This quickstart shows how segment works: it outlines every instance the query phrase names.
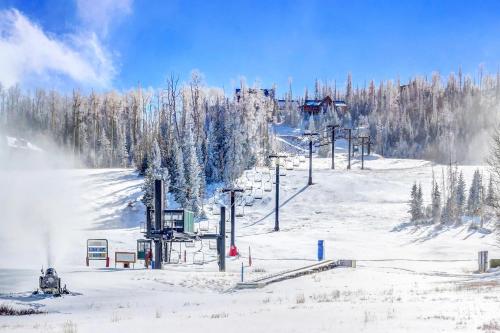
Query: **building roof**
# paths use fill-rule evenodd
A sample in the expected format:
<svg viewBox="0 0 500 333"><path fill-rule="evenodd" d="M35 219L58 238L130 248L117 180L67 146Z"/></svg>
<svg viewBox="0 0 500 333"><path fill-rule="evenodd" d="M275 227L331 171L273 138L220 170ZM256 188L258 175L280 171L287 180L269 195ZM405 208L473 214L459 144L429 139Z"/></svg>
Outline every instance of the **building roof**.
<svg viewBox="0 0 500 333"><path fill-rule="evenodd" d="M323 100L305 100L304 105L307 106L319 106L323 104Z"/></svg>

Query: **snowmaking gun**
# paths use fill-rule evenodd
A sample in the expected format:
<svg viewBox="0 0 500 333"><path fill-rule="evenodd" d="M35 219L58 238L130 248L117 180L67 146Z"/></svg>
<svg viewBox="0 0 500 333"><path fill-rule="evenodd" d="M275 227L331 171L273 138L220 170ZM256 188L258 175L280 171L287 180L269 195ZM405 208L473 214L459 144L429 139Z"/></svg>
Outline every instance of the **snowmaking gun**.
<svg viewBox="0 0 500 333"><path fill-rule="evenodd" d="M54 268L49 268L44 272L43 267L41 270L41 275L39 278L39 288L33 294L37 294L41 292L45 294L57 296L61 296L63 294L69 294L65 284L63 288L61 285L61 279Z"/></svg>

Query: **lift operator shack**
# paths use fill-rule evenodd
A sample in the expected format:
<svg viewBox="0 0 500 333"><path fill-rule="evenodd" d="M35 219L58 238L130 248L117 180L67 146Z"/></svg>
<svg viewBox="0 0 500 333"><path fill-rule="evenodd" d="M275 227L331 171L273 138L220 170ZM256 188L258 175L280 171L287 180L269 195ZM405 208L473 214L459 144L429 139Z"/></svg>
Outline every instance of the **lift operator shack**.
<svg viewBox="0 0 500 333"><path fill-rule="evenodd" d="M163 228L166 229L168 228L176 232L183 233L194 233L194 213L188 210L182 209L165 209L164 212L164 223Z"/></svg>

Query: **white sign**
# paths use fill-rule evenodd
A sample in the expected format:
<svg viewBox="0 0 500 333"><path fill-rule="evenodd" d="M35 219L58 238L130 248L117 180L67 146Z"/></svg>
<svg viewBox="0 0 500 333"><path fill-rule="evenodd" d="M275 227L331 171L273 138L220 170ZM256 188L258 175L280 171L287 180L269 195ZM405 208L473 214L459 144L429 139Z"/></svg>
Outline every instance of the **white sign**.
<svg viewBox="0 0 500 333"><path fill-rule="evenodd" d="M90 260L105 260L108 256L108 241L105 239L88 239L87 242L87 258Z"/></svg>
<svg viewBox="0 0 500 333"><path fill-rule="evenodd" d="M136 253L134 252L115 252L115 262L134 263L136 262Z"/></svg>

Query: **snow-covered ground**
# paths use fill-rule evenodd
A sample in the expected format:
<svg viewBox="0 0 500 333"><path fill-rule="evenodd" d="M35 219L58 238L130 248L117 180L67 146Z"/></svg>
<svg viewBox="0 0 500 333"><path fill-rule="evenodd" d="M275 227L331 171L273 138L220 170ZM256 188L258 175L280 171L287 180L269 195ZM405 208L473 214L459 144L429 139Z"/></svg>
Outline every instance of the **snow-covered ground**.
<svg viewBox="0 0 500 333"><path fill-rule="evenodd" d="M117 250L135 250L137 239L141 238L139 224L144 221L143 206L139 201L141 180L132 170L65 170L65 190L61 203L74 205L74 209L64 210L67 222L75 224L54 235L68 239L63 254L57 247L54 262L65 284L75 294L57 298L30 296L37 283L36 260L26 259L26 265L11 266L12 260L0 260L0 303L21 307L35 307L48 313L24 317L0 317L0 331L30 332L127 332L157 330L196 332L232 331L237 332L401 332L468 331L500 329L498 272L476 274L478 250L489 250L491 258L500 256L494 233L472 231L467 224L443 227L429 226L414 227L408 224L408 201L410 188L414 181L422 182L425 199L429 203L431 173L441 176L441 167L425 161L371 157L366 160L366 170L360 170L360 162L354 159L351 171L345 170L346 160L341 148L336 156L337 170L330 170L330 159L314 159L313 186L307 186L307 163L290 171L281 179L281 232L274 232L274 192L264 192L263 199L244 209L244 216L237 218L236 242L242 254L241 258L227 258L227 273L219 273L210 244L206 242L187 249L187 263L167 265L162 271L144 270L139 263L131 270L104 268L101 262L85 268L85 242L87 238L108 238L112 255ZM240 279L241 263L248 264L248 249L252 248L253 266L245 268L245 280L308 264L316 260L317 240L325 240L326 259L357 259L357 268L340 268L270 285L262 289L238 291L230 290ZM209 222L202 222L210 231L217 225L219 217L209 213ZM192 265L195 250L203 254L206 264ZM464 166L463 170L469 185L475 167ZM3 246L0 250L12 257L14 251ZM29 243L21 247L24 252L32 249ZM68 200L68 193L77 196L78 200ZM73 220L71 211L80 216ZM37 188L38 193L44 193L44 188ZM22 233L16 236L22 243Z"/></svg>

